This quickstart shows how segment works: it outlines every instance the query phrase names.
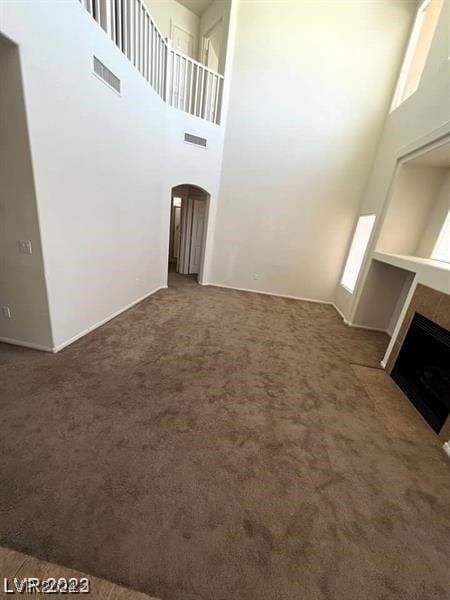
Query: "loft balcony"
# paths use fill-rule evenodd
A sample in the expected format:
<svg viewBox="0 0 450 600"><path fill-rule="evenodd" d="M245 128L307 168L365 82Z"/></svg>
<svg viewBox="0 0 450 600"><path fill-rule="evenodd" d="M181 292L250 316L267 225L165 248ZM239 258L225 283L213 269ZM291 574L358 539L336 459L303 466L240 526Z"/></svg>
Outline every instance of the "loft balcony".
<svg viewBox="0 0 450 600"><path fill-rule="evenodd" d="M80 0L81 4L149 83L159 96L170 106L217 125L221 124L221 112L224 76L206 64L209 56L215 58L219 69L216 53L211 48L215 39L203 36L200 53L203 63L195 59L175 46L170 38L164 35L141 0ZM217 22L222 25L222 18Z"/></svg>

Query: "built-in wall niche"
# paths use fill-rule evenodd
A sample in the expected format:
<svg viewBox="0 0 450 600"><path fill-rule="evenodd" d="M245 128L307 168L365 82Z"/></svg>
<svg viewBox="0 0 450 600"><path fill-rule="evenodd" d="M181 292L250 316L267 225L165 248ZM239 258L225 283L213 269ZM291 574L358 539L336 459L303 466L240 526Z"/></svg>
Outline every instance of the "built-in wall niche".
<svg viewBox="0 0 450 600"><path fill-rule="evenodd" d="M447 142L399 164L393 184L389 203L376 248L376 252L430 258L448 214L450 198L450 143Z"/></svg>
<svg viewBox="0 0 450 600"><path fill-rule="evenodd" d="M376 259L372 259L370 265L361 296L353 320L353 324L385 331L392 335L415 277L415 273L406 269L390 265Z"/></svg>

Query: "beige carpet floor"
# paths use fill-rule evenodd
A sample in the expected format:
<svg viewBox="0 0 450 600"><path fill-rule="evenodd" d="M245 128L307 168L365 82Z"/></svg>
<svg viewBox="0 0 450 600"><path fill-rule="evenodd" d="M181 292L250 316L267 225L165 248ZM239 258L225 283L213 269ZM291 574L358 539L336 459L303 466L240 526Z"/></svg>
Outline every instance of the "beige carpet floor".
<svg viewBox="0 0 450 600"><path fill-rule="evenodd" d="M195 285L193 281L172 274L171 286L54 356L0 344L0 544L168 600L445 600L450 590L450 464L433 432L377 366L388 341L383 334L347 328L331 306Z"/></svg>

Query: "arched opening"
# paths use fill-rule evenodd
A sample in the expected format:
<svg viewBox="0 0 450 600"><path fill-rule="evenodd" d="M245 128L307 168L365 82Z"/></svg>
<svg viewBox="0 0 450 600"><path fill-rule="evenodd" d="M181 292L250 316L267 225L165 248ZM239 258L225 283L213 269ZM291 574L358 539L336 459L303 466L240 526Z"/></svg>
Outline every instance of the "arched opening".
<svg viewBox="0 0 450 600"><path fill-rule="evenodd" d="M202 281L209 205L209 194L203 189L194 185L186 184L173 187L171 193L171 209L169 231L168 276L168 285L174 284L175 281L181 281L181 277L195 282Z"/></svg>

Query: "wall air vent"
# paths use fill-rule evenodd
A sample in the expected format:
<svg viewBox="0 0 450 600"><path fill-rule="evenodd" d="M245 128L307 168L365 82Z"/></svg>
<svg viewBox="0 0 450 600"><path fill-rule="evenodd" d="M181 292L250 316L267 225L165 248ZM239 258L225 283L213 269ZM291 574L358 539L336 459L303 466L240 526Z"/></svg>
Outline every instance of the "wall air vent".
<svg viewBox="0 0 450 600"><path fill-rule="evenodd" d="M94 73L98 76L111 87L120 94L120 90L121 84L120 79L109 70L98 58L94 56L93 58L94 68Z"/></svg>
<svg viewBox="0 0 450 600"><path fill-rule="evenodd" d="M192 144L205 148L207 147L207 139L188 133L184 133L184 141L188 143Z"/></svg>

